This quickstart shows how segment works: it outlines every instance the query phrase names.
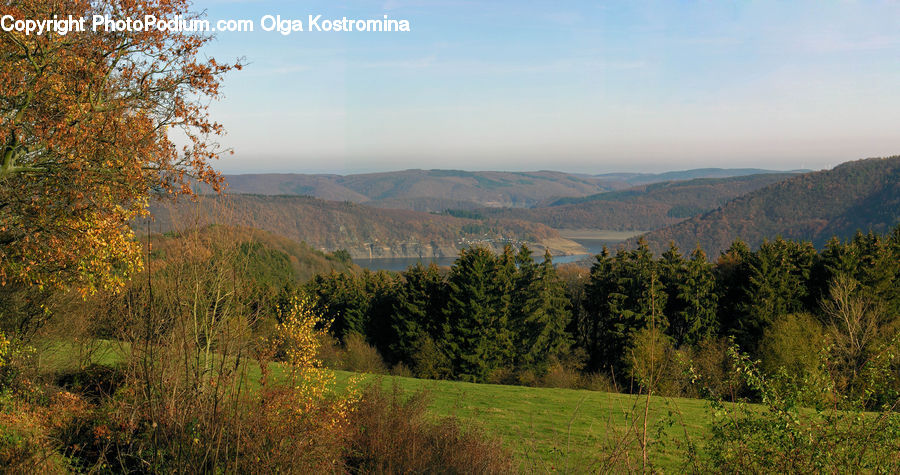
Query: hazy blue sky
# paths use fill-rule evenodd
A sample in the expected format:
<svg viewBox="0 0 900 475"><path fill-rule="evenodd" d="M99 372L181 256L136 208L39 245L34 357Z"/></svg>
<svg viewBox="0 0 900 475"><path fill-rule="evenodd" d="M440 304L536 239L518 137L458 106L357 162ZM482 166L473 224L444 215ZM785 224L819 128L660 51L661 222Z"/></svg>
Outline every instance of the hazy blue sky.
<svg viewBox="0 0 900 475"><path fill-rule="evenodd" d="M668 170L701 167L825 168L850 159L900 154L900 2L736 2L464 1L205 1L196 2L210 20L248 18L257 22L265 14L306 20L306 16L408 19L412 25L409 33L354 33L298 32L286 37L275 32L220 33L208 52L217 57L246 57L249 67L226 78L223 101L213 106L213 114L230 132L222 143L234 148L236 155L222 159L218 167L225 172L355 172L418 168L529 170L542 169L587 172Z"/></svg>

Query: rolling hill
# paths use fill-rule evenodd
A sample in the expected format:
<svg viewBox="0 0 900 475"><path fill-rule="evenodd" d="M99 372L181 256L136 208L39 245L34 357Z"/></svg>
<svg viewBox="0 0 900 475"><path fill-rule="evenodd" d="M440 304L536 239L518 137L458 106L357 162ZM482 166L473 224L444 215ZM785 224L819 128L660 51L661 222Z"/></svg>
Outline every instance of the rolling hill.
<svg viewBox="0 0 900 475"><path fill-rule="evenodd" d="M278 285L290 280L297 282L304 282L316 275L333 271L341 272L357 270L357 267L338 256L315 249L305 243L299 242L258 229L219 225L211 225L184 231L151 234L150 240L153 258L164 261L168 255L180 252L186 246L202 246L206 249L212 249L221 243L245 244L244 249L248 251L244 257L248 258L248 271L264 274L272 274L278 277L271 279ZM153 229L157 227L154 222Z"/></svg>
<svg viewBox="0 0 900 475"><path fill-rule="evenodd" d="M550 171L518 172L439 170L409 170L379 173L344 175L264 174L227 175L230 193L272 195L304 195L332 201L347 201L385 208L407 209L430 212L448 209L473 209L483 207L531 207L555 198L580 197L664 181L741 176L768 172L764 170L748 169L699 169L653 174L626 173L599 175L574 174Z"/></svg>
<svg viewBox="0 0 900 475"><path fill-rule="evenodd" d="M500 206L525 207L551 196L581 196L609 190L594 178L550 171L530 172L475 172L452 170L406 170L393 172L347 175L266 174L256 175L226 175L230 192L246 194L289 195L305 195L333 201L349 201L358 203L385 202L381 207L400 206L407 209L416 207L424 211L438 211L449 207L470 206Z"/></svg>
<svg viewBox="0 0 900 475"><path fill-rule="evenodd" d="M648 233L643 236L654 251L658 252L664 249L670 240L683 249L690 249L699 244L712 256L729 247L733 240L740 238L752 246L757 246L765 239L771 239L777 236L797 240L807 240L819 247L834 235L845 239L858 231L889 232L900 220L900 156L886 158L873 158L844 163L832 169L800 175L765 187L734 199L717 209L674 225Z"/></svg>
<svg viewBox="0 0 900 475"><path fill-rule="evenodd" d="M733 169L715 168L700 168L687 170L656 173L614 173L597 175L593 176L608 183L619 182L630 186L643 185L668 181L682 181L703 178L724 178L773 173L784 173L770 170L753 168L737 168ZM801 173L807 172L811 170L793 170L788 173Z"/></svg>
<svg viewBox="0 0 900 475"><path fill-rule="evenodd" d="M300 242L304 242L316 249L330 251L345 249L355 258L400 257L455 257L461 247L477 244L499 249L506 243L515 245L526 244L541 252L547 247L556 255L583 252L583 248L576 243L561 238L556 231L544 225L513 220L471 219L406 210L382 209L349 202L326 201L303 196L277 196L232 194L224 197L204 196L196 202L187 201L154 203L150 208L154 220L150 227L152 232L164 232L180 229L200 228L213 224L221 224L261 229Z"/></svg>
<svg viewBox="0 0 900 475"><path fill-rule="evenodd" d="M682 181L670 181L638 186L624 190L579 197L557 198L544 203L541 207L526 209L505 208L501 209L483 209L477 212L483 215L494 218L514 219L541 223L557 229L569 228L614 230L618 231L651 230L671 225L690 217L716 208L734 197L786 179L795 175L786 173L773 173L724 178L705 178Z"/></svg>

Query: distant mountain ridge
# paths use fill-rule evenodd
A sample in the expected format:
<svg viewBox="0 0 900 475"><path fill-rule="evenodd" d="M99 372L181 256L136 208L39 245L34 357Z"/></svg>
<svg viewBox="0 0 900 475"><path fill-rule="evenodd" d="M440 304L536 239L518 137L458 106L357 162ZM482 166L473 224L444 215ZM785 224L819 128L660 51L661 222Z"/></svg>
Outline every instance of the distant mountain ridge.
<svg viewBox="0 0 900 475"><path fill-rule="evenodd" d="M657 173L636 173L630 174L616 173L593 175L594 177L602 179L614 178L620 181L633 185L649 184L667 181L676 181L689 180L701 178L723 178L736 177L761 174L780 173L806 173L812 170L792 170L783 172L754 168L700 168L695 169Z"/></svg>
<svg viewBox="0 0 900 475"><path fill-rule="evenodd" d="M510 208L477 210L481 214L488 217L522 220L540 223L558 229L569 228L626 231L652 230L674 224L692 216L709 211L740 195L789 178L795 175L787 173L769 173L725 178L701 178L684 181L664 182L638 186L623 190L585 196L552 199L538 207L528 209Z"/></svg>
<svg viewBox="0 0 900 475"><path fill-rule="evenodd" d="M472 209L484 207L502 207L523 208L535 206L550 199L588 196L631 187L637 184L647 184L665 181L712 177L741 176L754 173L775 173L768 170L707 168L654 174L636 174L632 173L597 175L576 174L551 171L521 172L438 170L414 170L349 175L263 174L226 175L230 193L272 195L304 195L332 201L348 201L383 208L411 209L421 211L441 211L445 209Z"/></svg>
<svg viewBox="0 0 900 475"><path fill-rule="evenodd" d="M757 246L765 239L772 239L779 236L789 239L810 241L820 247L833 236L848 238L858 230L888 233L900 220L900 156L885 158L871 158L844 163L830 170L802 174L757 190L736 198L717 209L674 225L648 233L643 236L654 251L661 252L671 240L682 249L691 249L699 244L711 257L726 249L739 237L753 247ZM633 239L628 245L636 244Z"/></svg>
<svg viewBox="0 0 900 475"><path fill-rule="evenodd" d="M523 244L541 252L546 248L556 255L582 253L584 248L574 242L561 238L557 231L541 224L510 220L478 220L406 210L382 209L349 202L326 201L304 196L231 194L227 196L203 196L197 201L155 202L150 210L154 220L150 225L151 232L165 232L181 229L201 228L216 224L259 229L305 243L318 250L331 251L345 249L355 258L414 257L456 257L459 249L473 245L483 245L498 250L506 243L516 246Z"/></svg>
<svg viewBox="0 0 900 475"><path fill-rule="evenodd" d="M446 204L461 206L495 206L526 207L550 196L579 196L610 190L598 180L559 172L544 171L536 172L474 172L454 170L406 170L402 171L351 175L314 175L294 174L226 175L230 192L246 194L289 195L305 195L327 200L377 204L381 202L392 203L396 206L415 207L414 199L426 200L439 209L423 209L427 211L437 211Z"/></svg>

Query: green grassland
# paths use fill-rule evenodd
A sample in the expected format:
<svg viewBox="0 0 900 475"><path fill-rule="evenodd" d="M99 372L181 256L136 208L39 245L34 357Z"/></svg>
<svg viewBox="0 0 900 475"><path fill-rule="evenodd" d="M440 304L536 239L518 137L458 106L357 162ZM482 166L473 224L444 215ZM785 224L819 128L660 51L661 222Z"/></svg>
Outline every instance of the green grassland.
<svg viewBox="0 0 900 475"><path fill-rule="evenodd" d="M491 434L500 437L517 455L528 468L538 471L587 468L597 462L601 452L606 452L627 434L629 427L641 423L646 397L597 391L530 387L415 379L406 377L365 375L362 383L375 382L387 388L395 386L406 392L425 390L429 396L431 412L438 416L455 416L479 425ZM709 429L708 407L704 400L654 397L650 398L649 430L658 443L652 451L654 463L663 468L678 470L684 457L684 441L700 443ZM344 386L354 373L336 372L339 384Z"/></svg>
<svg viewBox="0 0 900 475"><path fill-rule="evenodd" d="M388 390L397 389L406 396L422 390L427 394L431 414L436 418L451 416L483 429L489 435L500 438L516 455L525 470L531 471L584 470L601 463L601 455L609 453L623 440L640 432L647 397L598 391L485 384L335 371L335 391L342 392L351 384L360 389L375 383ZM686 441L701 445L709 429L710 420L708 403L704 400L652 396L649 400L648 432L651 440L651 463L667 471L679 471L684 462ZM43 371L54 372L73 369L77 361L90 361L103 365L114 365L122 361L128 346L117 342L57 343L37 345ZM247 378L251 388L258 388L261 372L255 362L248 367ZM277 363L270 366L270 375L274 381L286 379L285 367ZM632 442L630 450L637 450Z"/></svg>

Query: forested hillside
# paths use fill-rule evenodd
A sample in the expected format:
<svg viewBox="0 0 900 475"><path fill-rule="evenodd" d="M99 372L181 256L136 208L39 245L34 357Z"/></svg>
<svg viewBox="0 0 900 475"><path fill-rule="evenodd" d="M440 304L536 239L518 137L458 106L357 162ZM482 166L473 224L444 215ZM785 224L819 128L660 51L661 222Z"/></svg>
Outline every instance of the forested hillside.
<svg viewBox="0 0 900 475"><path fill-rule="evenodd" d="M430 257L455 256L460 248L478 244L498 249L507 243L515 245L527 243L539 249L549 248L555 253L578 253L582 248L576 243L560 238L558 233L544 225L512 220L477 220L405 210L381 209L353 203L327 201L301 196L273 196L232 194L226 197L204 197L198 202L183 201L177 204L155 204L150 208L154 220L150 227L152 232L161 232L193 226L201 227L213 224L225 224L262 229L320 249L332 251L345 248L353 257ZM143 229L146 225L136 223L136 228Z"/></svg>
<svg viewBox="0 0 900 475"><path fill-rule="evenodd" d="M616 173L599 175L577 174L550 171L518 172L439 170L411 170L353 175L303 174L251 174L226 176L230 193L280 195L305 195L327 200L356 202L384 208L409 209L423 211L441 211L445 209L469 209L481 207L532 207L558 198L569 197L582 197L659 182L703 178L722 178L775 172L756 169L730 169L708 168L655 174L645 173Z"/></svg>
<svg viewBox="0 0 900 475"><path fill-rule="evenodd" d="M255 275L254 281L278 286L304 282L316 275L333 271L343 272L355 269L347 254L341 253L327 253L314 249L306 243L299 242L258 229L237 227L224 225L211 225L204 228L170 232L163 234L152 234L149 239L152 251L150 257L154 260L165 261L180 252L187 245L208 249L215 247L220 243L232 243L237 245L242 255L249 262L248 271ZM141 241L146 240L148 236L141 236Z"/></svg>
<svg viewBox="0 0 900 475"><path fill-rule="evenodd" d="M875 158L848 162L829 170L800 175L736 198L718 209L667 228L648 233L645 238L653 251L661 252L670 240L683 248L693 248L698 244L712 256L727 248L734 239L742 239L752 247L776 236L800 240L807 240L820 247L833 236L844 238L851 236L858 230L866 231L885 232L900 222L900 156L885 158Z"/></svg>
<svg viewBox="0 0 900 475"><path fill-rule="evenodd" d="M406 170L393 172L347 175L262 174L256 175L232 175L226 177L231 192L273 195L305 195L330 200L358 202L389 202L406 209L417 208L426 211L437 211L454 205L468 203L474 206L506 206L519 207L528 206L552 196L583 196L609 190L600 180L590 177L551 171L529 172L474 172L454 170ZM418 201L436 204L431 209Z"/></svg>
<svg viewBox="0 0 900 475"><path fill-rule="evenodd" d="M702 168L685 170L656 173L609 173L594 176L607 182L619 188L670 181L683 181L701 178L723 178L775 173L781 173L776 171L754 168ZM794 170L790 173L808 172L810 170Z"/></svg>
<svg viewBox="0 0 900 475"><path fill-rule="evenodd" d="M634 187L624 190L581 197L560 198L549 201L542 206L529 209L486 209L478 211L486 216L530 221L545 224L554 228L586 228L612 230L647 230L656 229L673 224L695 215L716 208L732 198L791 177L793 174L773 173L715 179L696 179L685 181L664 182Z"/></svg>

